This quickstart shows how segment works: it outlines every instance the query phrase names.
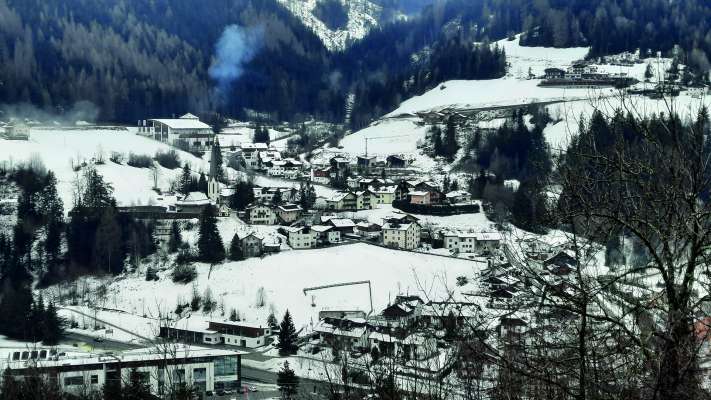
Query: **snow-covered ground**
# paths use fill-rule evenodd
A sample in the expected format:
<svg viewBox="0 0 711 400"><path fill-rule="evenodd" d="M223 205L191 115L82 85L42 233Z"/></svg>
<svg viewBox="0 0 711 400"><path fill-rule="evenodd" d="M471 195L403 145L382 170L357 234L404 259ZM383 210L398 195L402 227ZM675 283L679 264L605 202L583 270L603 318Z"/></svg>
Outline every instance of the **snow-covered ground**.
<svg viewBox="0 0 711 400"><path fill-rule="evenodd" d="M386 119L378 121L370 126L345 137L341 141L342 151L354 157L365 154L367 141L367 154L384 158L392 154L400 154L413 161L412 165L425 169L430 168L434 163L431 158L421 154L418 145L424 143L426 134L428 128L417 118L405 118L401 119Z"/></svg>
<svg viewBox="0 0 711 400"><path fill-rule="evenodd" d="M194 285L201 294L209 287L219 304L223 302L227 313L235 307L245 321L263 324L272 310L279 319L287 309L292 313L297 327L308 327L318 322L318 310L370 310L367 284L321 290L305 295L302 290L309 287L365 280L371 280L374 312L379 312L400 293L418 294L424 298L443 300L456 288L456 276L473 276L483 264L467 261L386 249L365 244L353 244L335 247L311 250L287 251L263 258L255 258L212 266L197 263L198 276ZM155 326L142 317L154 318L174 310L178 301L190 302L193 284L177 285L170 280L169 271L159 272L160 281L146 281L142 272L103 281L92 279L85 280L90 287L101 282L107 284L106 296L102 302L92 301L97 305L129 313L101 313L100 318L114 318L120 325L143 334L155 333ZM54 287L45 290L45 296L52 299L60 288ZM257 307L258 292L265 293L265 306ZM217 310L212 317L223 318Z"/></svg>
<svg viewBox="0 0 711 400"><path fill-rule="evenodd" d="M71 208L73 201L74 186L78 173L73 170L72 163L90 162L102 153L105 164L96 166L98 171L114 187L114 195L119 205L144 204L155 202L158 195L152 190L153 178L149 168L136 168L126 165L126 160L129 153L153 157L157 151L167 151L174 148L163 143L137 135L133 129L123 129L94 128L88 129L32 128L29 141L21 141L0 139L0 161L11 165L22 163L37 155L48 169L54 172L58 180L58 191L67 211ZM209 171L209 162L205 159L200 159L188 153L177 150L182 163L187 162L193 171ZM180 169L170 170L160 167L159 186L162 190L168 190L171 181L175 180L181 173ZM112 162L108 159L112 152L122 153L125 159L121 165Z"/></svg>
<svg viewBox="0 0 711 400"><path fill-rule="evenodd" d="M572 136L577 133L581 119L588 121L594 111L598 110L604 114L610 116L614 114L616 110L621 110L626 113L631 112L634 116L642 117L665 114L669 115L671 111L677 113L682 119L689 120L695 119L701 107L711 107L711 96L685 91L677 97L662 99L653 99L643 96L620 95L604 98L591 99L555 104L547 107L552 118L557 121L545 128L544 134L553 150L565 150Z"/></svg>

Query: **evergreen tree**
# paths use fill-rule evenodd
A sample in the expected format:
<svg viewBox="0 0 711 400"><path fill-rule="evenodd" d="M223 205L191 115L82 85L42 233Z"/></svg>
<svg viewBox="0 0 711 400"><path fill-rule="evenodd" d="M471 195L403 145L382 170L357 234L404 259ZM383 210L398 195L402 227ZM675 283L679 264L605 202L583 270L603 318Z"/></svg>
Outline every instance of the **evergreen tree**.
<svg viewBox="0 0 711 400"><path fill-rule="evenodd" d="M279 354L283 356L288 355L295 354L298 348L295 343L296 339L296 331L290 312L287 310L280 325L279 338Z"/></svg>
<svg viewBox="0 0 711 400"><path fill-rule="evenodd" d="M652 67L651 63L648 63L645 70L644 77L646 80L650 80L654 76Z"/></svg>
<svg viewBox="0 0 711 400"><path fill-rule="evenodd" d="M275 205L281 205L283 201L282 197L281 190L277 189L272 199L272 204Z"/></svg>
<svg viewBox="0 0 711 400"><path fill-rule="evenodd" d="M43 330L44 328L43 337L43 343L47 345L54 345L58 344L64 332L65 323L64 319L58 316L56 307L55 307L54 303L50 303L47 307L44 313Z"/></svg>
<svg viewBox="0 0 711 400"><path fill-rule="evenodd" d="M117 221L117 211L113 208L104 208L96 230L93 249L94 251L92 257L94 266L98 267L104 272L115 274L120 274L123 270L123 261L125 257L125 251L122 247L122 235L121 228Z"/></svg>
<svg viewBox="0 0 711 400"><path fill-rule="evenodd" d="M249 204L253 203L255 199L253 185L251 181L241 181L236 184L233 194L229 197L229 204L230 208L238 210L244 210Z"/></svg>
<svg viewBox="0 0 711 400"><path fill-rule="evenodd" d="M232 308L230 312L229 320L234 322L237 321L238 321L238 317L236 309Z"/></svg>
<svg viewBox="0 0 711 400"><path fill-rule="evenodd" d="M208 189L208 183L205 174L201 171L198 183L198 191L203 193L207 195Z"/></svg>
<svg viewBox="0 0 711 400"><path fill-rule="evenodd" d="M183 167L182 172L180 178L178 182L178 191L186 196L191 190L192 182L192 175L188 164L186 162Z"/></svg>
<svg viewBox="0 0 711 400"><path fill-rule="evenodd" d="M435 125L431 129L430 127L431 138L433 145L433 151L435 156L444 156L444 148L442 140L442 133L439 127Z"/></svg>
<svg viewBox="0 0 711 400"><path fill-rule="evenodd" d="M198 256L200 261L208 263L216 263L225 260L225 249L217 227L216 209L213 205L208 205L201 214L199 225L198 250Z"/></svg>
<svg viewBox="0 0 711 400"><path fill-rule="evenodd" d="M453 160L456 154L460 147L457 140L457 132L455 123L453 118L449 118L446 123L445 137L443 145L442 154L444 156L449 160Z"/></svg>
<svg viewBox="0 0 711 400"><path fill-rule="evenodd" d="M281 398L290 399L297 394L298 390L299 383L299 379L296 375L294 371L290 367L288 361L285 361L281 370L277 374L277 385L283 397Z"/></svg>
<svg viewBox="0 0 711 400"><path fill-rule="evenodd" d="M171 224L170 234L168 242L168 250L170 253L174 253L178 251L183 242L182 237L180 226L178 221L174 220Z"/></svg>
<svg viewBox="0 0 711 400"><path fill-rule="evenodd" d="M244 259L244 255L240 244L240 240L238 235L236 232L233 237L230 245L229 254L229 259L233 261L239 261Z"/></svg>

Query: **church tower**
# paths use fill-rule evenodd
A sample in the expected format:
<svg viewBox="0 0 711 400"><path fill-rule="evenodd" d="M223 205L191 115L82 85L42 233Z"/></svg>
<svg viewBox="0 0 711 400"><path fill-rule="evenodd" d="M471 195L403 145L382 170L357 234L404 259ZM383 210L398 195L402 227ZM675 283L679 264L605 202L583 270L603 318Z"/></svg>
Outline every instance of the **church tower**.
<svg viewBox="0 0 711 400"><path fill-rule="evenodd" d="M219 203L220 189L220 185L218 181L218 170L220 166L214 161L221 157L219 143L216 134L213 141L211 150L210 167L208 182L208 198L217 204Z"/></svg>

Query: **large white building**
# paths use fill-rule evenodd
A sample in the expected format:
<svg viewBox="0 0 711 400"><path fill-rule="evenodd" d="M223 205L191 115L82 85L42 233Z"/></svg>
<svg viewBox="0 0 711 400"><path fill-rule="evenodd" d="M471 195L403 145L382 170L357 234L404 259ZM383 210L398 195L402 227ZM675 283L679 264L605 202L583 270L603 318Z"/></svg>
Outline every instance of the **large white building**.
<svg viewBox="0 0 711 400"><path fill-rule="evenodd" d="M241 356L244 352L213 349L176 344L109 354L73 353L60 353L50 348L37 348L1 349L0 369L17 379L21 379L33 373L56 381L62 391L72 394L101 393L103 386L108 382L113 381L126 383L136 379L148 385L152 393L158 396L168 395L176 387L183 385L194 388L201 396L208 392L215 392L241 389Z"/></svg>
<svg viewBox="0 0 711 400"><path fill-rule="evenodd" d="M288 242L289 246L293 249L308 249L313 248L317 246L318 242L319 233L309 227L288 227L286 230L288 234Z"/></svg>
<svg viewBox="0 0 711 400"><path fill-rule="evenodd" d="M153 138L190 151L207 151L211 145L214 134L211 127L203 122L201 122L197 116L188 113L179 118L167 119L152 119L139 121L139 134Z"/></svg>

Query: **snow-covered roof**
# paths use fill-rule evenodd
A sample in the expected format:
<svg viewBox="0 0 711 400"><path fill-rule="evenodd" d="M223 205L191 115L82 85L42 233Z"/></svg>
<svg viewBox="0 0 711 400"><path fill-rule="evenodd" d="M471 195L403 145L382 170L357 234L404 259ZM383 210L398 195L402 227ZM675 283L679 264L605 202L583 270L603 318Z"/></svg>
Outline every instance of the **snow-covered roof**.
<svg viewBox="0 0 711 400"><path fill-rule="evenodd" d="M186 197L181 200L177 202L177 204L188 205L206 205L210 203L210 201L204 193L200 192L190 192Z"/></svg>
<svg viewBox="0 0 711 400"><path fill-rule="evenodd" d="M408 193L408 194L412 196L424 196L429 195L429 192L421 191L412 191Z"/></svg>
<svg viewBox="0 0 711 400"><path fill-rule="evenodd" d="M455 191L452 191L446 194L446 197L451 198L455 197L470 196L470 193L467 192L463 190L459 190Z"/></svg>
<svg viewBox="0 0 711 400"><path fill-rule="evenodd" d="M186 113L179 118L182 119L187 119L198 120L199 118L193 114L191 113Z"/></svg>
<svg viewBox="0 0 711 400"><path fill-rule="evenodd" d="M385 223L382 227L383 230L395 230L404 231L408 230L413 223L393 223L387 222L389 223Z"/></svg>
<svg viewBox="0 0 711 400"><path fill-rule="evenodd" d="M333 226L325 225L314 225L310 227L312 228L311 229L319 233L323 233L333 229L334 228Z"/></svg>
<svg viewBox="0 0 711 400"><path fill-rule="evenodd" d="M340 218L332 218L327 222L332 223L334 227L341 228L348 228L355 227L355 223L350 219Z"/></svg>
<svg viewBox="0 0 711 400"><path fill-rule="evenodd" d="M397 187L395 186L385 186L378 189L371 189L373 193L380 194L394 194L396 191Z"/></svg>
<svg viewBox="0 0 711 400"><path fill-rule="evenodd" d="M195 119L189 118L181 118L177 119L152 119L149 121L154 121L165 125L172 129L211 129L210 126L200 121L196 117Z"/></svg>

